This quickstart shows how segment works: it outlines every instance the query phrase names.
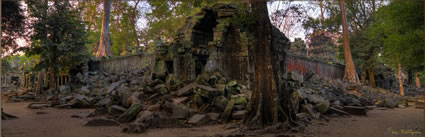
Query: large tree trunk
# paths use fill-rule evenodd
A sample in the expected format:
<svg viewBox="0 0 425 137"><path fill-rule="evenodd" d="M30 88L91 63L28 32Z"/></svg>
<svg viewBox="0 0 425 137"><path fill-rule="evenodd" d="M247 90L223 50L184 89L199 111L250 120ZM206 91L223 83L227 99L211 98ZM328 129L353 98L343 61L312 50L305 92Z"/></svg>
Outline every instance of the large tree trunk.
<svg viewBox="0 0 425 137"><path fill-rule="evenodd" d="M130 19L132 26L133 31L135 38L135 39L137 46L140 46L140 42L138 38L136 27L136 15L137 17L136 13L137 14L136 10L137 12L137 7L140 1L141 0L137 0L137 1L134 8L132 12L133 12L130 18Z"/></svg>
<svg viewBox="0 0 425 137"><path fill-rule="evenodd" d="M351 83L360 83L358 76L355 70L355 67L353 61L349 44L348 33L347 23L344 6L344 0L340 0L340 9L342 19L343 31L343 36L344 42L343 40L344 48L345 63L345 67L344 80L345 80Z"/></svg>
<svg viewBox="0 0 425 137"><path fill-rule="evenodd" d="M404 96L403 85L403 79L401 77L401 73L402 73L401 69L401 65L399 62L398 67L398 76L397 74L398 78L400 91L400 95L403 96Z"/></svg>
<svg viewBox="0 0 425 137"><path fill-rule="evenodd" d="M256 16L257 20L254 35L256 39L254 45L254 54L253 62L255 73L254 71L253 86L253 108L251 112L252 116L252 122L259 122L258 124L263 124L270 125L277 121L276 112L276 107L277 103L273 98L277 96L276 87L272 85L275 84L273 80L274 76L271 65L271 55L270 51L271 43L271 28L267 12L267 6L265 0L251 0L252 13Z"/></svg>
<svg viewBox="0 0 425 137"><path fill-rule="evenodd" d="M364 84L366 84L366 81L365 83L367 75L366 70L367 69L363 69L361 73L361 78L360 82Z"/></svg>
<svg viewBox="0 0 425 137"><path fill-rule="evenodd" d="M50 73L49 86L49 88L55 88L56 86L56 81L55 77L56 77L54 73L52 71L48 72Z"/></svg>
<svg viewBox="0 0 425 137"><path fill-rule="evenodd" d="M419 72L416 72L416 77L415 75L416 79L416 84L417 88L421 88L420 80L418 74L419 76Z"/></svg>
<svg viewBox="0 0 425 137"><path fill-rule="evenodd" d="M324 25L324 11L323 4L323 0L319 0L320 4L321 19L320 22L321 20L321 26L323 32L325 28Z"/></svg>
<svg viewBox="0 0 425 137"><path fill-rule="evenodd" d="M407 84L409 85L413 85L413 79L414 75L413 77L413 71L410 69L409 68L407 74L408 72L407 80Z"/></svg>
<svg viewBox="0 0 425 137"><path fill-rule="evenodd" d="M369 86L374 87L376 87L376 85L374 77L374 73L372 69L370 68L368 68L369 80Z"/></svg>
<svg viewBox="0 0 425 137"><path fill-rule="evenodd" d="M256 18L256 23L252 26L254 31L255 41L251 47L249 54L253 56L252 60L252 64L254 68L253 87L253 95L249 106L251 106L249 115L246 120L247 124L251 126L256 126L273 125L279 122L292 122L291 120L295 117L290 107L290 92L285 92L285 84L283 78L283 62L284 55L282 55L284 46L282 45L272 44L278 41L273 35L275 31L279 32L279 30L273 28L269 19L266 0L250 0L251 7L251 11ZM284 39L278 39L281 41Z"/></svg>
<svg viewBox="0 0 425 137"><path fill-rule="evenodd" d="M42 92L42 88L43 78L44 69L42 69L42 70L38 72L37 80L36 91L36 92L40 94ZM46 8L44 11L44 16L47 17L48 9L48 0L44 0L44 5ZM41 55L39 59L41 62L43 59L43 58ZM48 35L46 31L45 37L47 40ZM47 46L43 44L42 46Z"/></svg>
<svg viewBox="0 0 425 137"><path fill-rule="evenodd" d="M39 95L42 91L42 84L43 82L42 71L39 71L38 73L37 80L36 91Z"/></svg>
<svg viewBox="0 0 425 137"><path fill-rule="evenodd" d="M109 36L109 26L110 14L111 4L110 0L103 0L103 4L104 8L103 10L102 25L100 40L98 47L98 49L96 53L96 57L109 56L111 56L112 55L110 47L111 47Z"/></svg>

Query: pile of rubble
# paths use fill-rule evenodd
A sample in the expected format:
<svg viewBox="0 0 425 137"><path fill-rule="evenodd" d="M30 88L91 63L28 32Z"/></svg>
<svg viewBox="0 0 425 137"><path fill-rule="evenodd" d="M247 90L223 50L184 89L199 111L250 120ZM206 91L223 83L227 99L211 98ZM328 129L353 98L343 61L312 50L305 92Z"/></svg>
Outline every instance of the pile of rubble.
<svg viewBox="0 0 425 137"><path fill-rule="evenodd" d="M339 80L331 80L324 78L320 78L309 71L304 77L294 72L289 72L288 79L296 82L297 83L288 85L296 85L291 88L294 90L291 101L292 101L293 108L296 112L298 119L307 120L316 119L324 115L330 116L349 115L366 115L368 110L376 108L382 109L398 107L407 107L408 97L402 97L387 90L365 86L356 85L345 83Z"/></svg>
<svg viewBox="0 0 425 137"><path fill-rule="evenodd" d="M56 90L49 90L50 96L46 98L49 103L30 104L28 108L37 109L52 106L58 108L95 108L95 112L78 114L71 116L78 118L88 118L87 126L123 126L123 132L140 133L149 128L172 128L196 126L242 120L248 112L247 109L252 93L247 86L224 77L219 72L209 73L204 72L197 76L196 81L189 83L181 82L169 76L164 80L158 79L150 80L149 68L137 71L118 74L110 74L98 72L91 72L85 77L79 75L79 84L65 85ZM368 109L388 107L389 108L408 106L408 97L401 97L386 90L344 83L338 80L332 80L321 78L310 72L303 76L294 71L286 73L286 89L292 90L291 105L296 114L298 120L309 121L326 116L357 115L366 115Z"/></svg>
<svg viewBox="0 0 425 137"><path fill-rule="evenodd" d="M213 73L203 73L198 76L194 82L185 84L176 80L168 78L164 81L159 79L149 80L147 70L126 73L114 74L92 72L85 78L81 76L78 84L62 85L59 89L49 91L51 95L46 98L49 103L44 104L32 104L28 107L35 109L43 107L52 106L58 108L96 108L94 112L90 114L79 114L72 117L84 118L91 117L86 125L89 126L110 126L123 124L125 132L140 132L147 128L183 127L194 126L198 126L212 123L225 122L232 120L239 120L243 119L247 112L246 108L252 91L248 90L247 86L241 84L234 80L227 79L217 72Z"/></svg>

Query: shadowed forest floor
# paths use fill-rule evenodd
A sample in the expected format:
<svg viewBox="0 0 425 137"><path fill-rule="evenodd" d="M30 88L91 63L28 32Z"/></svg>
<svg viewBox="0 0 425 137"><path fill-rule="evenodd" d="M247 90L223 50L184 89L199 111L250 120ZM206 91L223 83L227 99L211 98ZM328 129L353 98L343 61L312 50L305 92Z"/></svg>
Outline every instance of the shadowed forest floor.
<svg viewBox="0 0 425 137"><path fill-rule="evenodd" d="M120 127L86 127L82 126L86 121L85 119L71 118L71 115L83 112L89 112L94 109L61 109L49 108L38 110L25 108L30 103L4 103L3 106L5 112L18 116L18 119L6 120L2 120L2 135L5 137L22 137L26 136L37 137L130 137L134 136L157 137L201 137L214 136L218 134L222 135L233 131L236 129L225 129L226 125L213 125L189 128L150 129L146 133L140 134L132 134L122 133ZM412 136L424 136L424 109L416 109L412 107L402 108L381 110L375 109L368 112L367 116L359 116L331 118L329 122L323 121L315 121L302 132L294 134L290 136L303 137L356 137L360 136L365 137ZM271 137L276 136L276 134L270 135L263 135ZM38 114L36 113L45 112L45 114ZM402 130L406 130L404 133Z"/></svg>

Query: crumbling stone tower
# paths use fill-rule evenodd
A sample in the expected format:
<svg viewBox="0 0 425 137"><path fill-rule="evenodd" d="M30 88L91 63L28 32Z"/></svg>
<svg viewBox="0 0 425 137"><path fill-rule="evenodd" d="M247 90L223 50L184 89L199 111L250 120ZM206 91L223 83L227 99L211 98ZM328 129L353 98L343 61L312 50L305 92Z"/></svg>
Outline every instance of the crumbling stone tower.
<svg viewBox="0 0 425 137"><path fill-rule="evenodd" d="M247 35L248 30L242 27L238 24L234 24L228 20L238 14L237 8L231 5L221 4L217 4L210 8L206 8L192 17L187 18L184 26L178 31L173 43L163 44L159 47L156 53L156 62L154 68L154 77L165 80L172 79L176 79L184 83L189 83L195 80L197 76L204 72L219 72L225 77L236 80L244 84L249 84L249 78L253 71L249 64L249 58L248 49L250 41ZM278 30L274 27L273 32L273 39L281 39L272 44L278 44L289 48L289 40Z"/></svg>

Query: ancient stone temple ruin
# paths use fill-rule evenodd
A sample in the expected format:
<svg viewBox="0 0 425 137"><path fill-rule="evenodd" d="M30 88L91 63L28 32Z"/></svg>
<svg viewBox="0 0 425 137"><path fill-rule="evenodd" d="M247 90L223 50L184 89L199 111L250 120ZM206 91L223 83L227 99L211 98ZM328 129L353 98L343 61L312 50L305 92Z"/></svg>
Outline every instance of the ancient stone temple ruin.
<svg viewBox="0 0 425 137"><path fill-rule="evenodd" d="M209 72L220 72L226 77L237 80L241 82L247 82L249 73L248 67L248 51L247 40L243 38L243 33L239 27L229 22L227 19L235 15L237 10L234 6L217 4L211 8L205 8L200 12L194 16L187 19L184 26L179 30L175 38L175 42L163 44L158 47L158 51L156 55L156 61L154 69L154 77L165 79L165 77L168 73L168 77L176 77L178 80L183 82L192 81L204 71Z"/></svg>
<svg viewBox="0 0 425 137"><path fill-rule="evenodd" d="M210 8L205 8L200 12L192 17L187 18L185 24L177 33L174 39L174 42L162 44L156 47L157 51L155 54L155 62L153 68L153 79L158 78L167 81L170 79L185 83L189 83L195 80L202 72L216 72L220 73L225 77L236 80L240 83L250 85L250 78L253 73L253 66L250 66L250 57L248 48L250 43L249 35L249 30L239 24L235 24L229 21L232 17L239 15L237 8L233 6L224 4L217 4ZM284 72L296 70L299 74L304 74L308 71L312 71L316 73L320 76L332 78L342 78L343 72L343 66L331 65L326 63L309 60L301 57L293 56L283 52L289 52L290 43L288 38L276 28L273 26L272 32L273 46L281 46L285 48L279 56L282 63L286 64Z"/></svg>

